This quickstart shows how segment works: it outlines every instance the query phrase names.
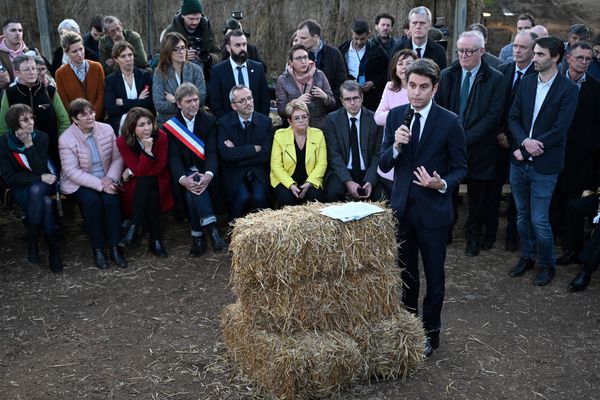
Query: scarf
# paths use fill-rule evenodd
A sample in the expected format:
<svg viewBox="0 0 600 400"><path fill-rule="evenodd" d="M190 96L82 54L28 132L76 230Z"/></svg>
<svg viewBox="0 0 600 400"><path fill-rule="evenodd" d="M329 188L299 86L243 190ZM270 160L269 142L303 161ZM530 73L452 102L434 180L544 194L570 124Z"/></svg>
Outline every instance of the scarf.
<svg viewBox="0 0 600 400"><path fill-rule="evenodd" d="M71 67L78 79L82 82L85 80L89 67L88 61L84 59L83 63L79 66L78 66L73 63L69 62L70 67Z"/></svg>
<svg viewBox="0 0 600 400"><path fill-rule="evenodd" d="M301 74L297 74L289 64L286 68L288 74L292 77L299 89L302 94L308 92L312 89L313 83L313 78L317 68L316 67L314 62L310 60L309 65L307 72Z"/></svg>
<svg viewBox="0 0 600 400"><path fill-rule="evenodd" d="M5 42L6 39L2 38L0 42L0 50L5 52L9 54L9 58L12 60L23 53L28 49L23 41L17 49L18 50L13 50L8 47Z"/></svg>

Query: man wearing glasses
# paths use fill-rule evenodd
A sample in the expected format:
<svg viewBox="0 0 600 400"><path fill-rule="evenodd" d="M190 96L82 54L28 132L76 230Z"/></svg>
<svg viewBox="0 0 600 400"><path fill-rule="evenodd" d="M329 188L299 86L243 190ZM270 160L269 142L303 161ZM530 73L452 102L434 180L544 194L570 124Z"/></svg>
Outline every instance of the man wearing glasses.
<svg viewBox="0 0 600 400"><path fill-rule="evenodd" d="M245 34L239 29L228 32L225 38L225 47L230 54L229 58L213 66L208 91L208 103L214 115L219 118L228 113L233 111L228 94L235 85L242 85L248 87L252 92L256 111L267 116L270 110L270 95L265 73L261 63L248 59L247 52L247 40Z"/></svg>
<svg viewBox="0 0 600 400"><path fill-rule="evenodd" d="M502 74L489 66L482 58L485 51L483 35L478 31L465 31L459 37L457 43L457 51L459 63L441 71L440 86L435 98L439 105L457 114L465 132L469 171L467 176L468 202L469 213L465 225L465 236L467 241L465 256L477 256L481 249L488 250L494 245L492 239L487 237L483 227L491 210L490 206L494 195L494 185L496 158L496 136L497 128L502 116L505 96L502 81Z"/></svg>
<svg viewBox="0 0 600 400"><path fill-rule="evenodd" d="M270 118L254 111L254 103L252 91L243 85L236 85L230 90L229 97L234 112L226 114L218 120L218 136L217 143L220 156L223 162L223 186L230 205L229 216L231 220L241 217L250 209L263 209L270 208L270 203L267 195L269 184L269 156L273 139L273 128Z"/></svg>
<svg viewBox="0 0 600 400"><path fill-rule="evenodd" d="M578 256L583 247L583 235L584 227L582 218L569 218L570 214L567 205L570 201L580 198L585 190L596 190L594 163L600 141L600 85L600 81L589 75L587 71L593 57L593 48L588 42L579 41L570 46L566 56L566 60L568 67L565 76L579 87L577 106L574 118L567 135L564 170L559 175L557 185L553 195L550 211L550 218L554 232L557 236L562 238L564 253L556 262L560 265L566 265L578 262Z"/></svg>
<svg viewBox="0 0 600 400"><path fill-rule="evenodd" d="M347 195L352 199L358 200L369 199L380 200L382 195L382 188L377 175L378 156L383 134L382 127L375 124L374 113L363 106L363 88L359 83L353 80L348 80L341 85L341 99L343 107L327 116L324 132L327 147L328 169L325 179L325 201L342 201Z"/></svg>

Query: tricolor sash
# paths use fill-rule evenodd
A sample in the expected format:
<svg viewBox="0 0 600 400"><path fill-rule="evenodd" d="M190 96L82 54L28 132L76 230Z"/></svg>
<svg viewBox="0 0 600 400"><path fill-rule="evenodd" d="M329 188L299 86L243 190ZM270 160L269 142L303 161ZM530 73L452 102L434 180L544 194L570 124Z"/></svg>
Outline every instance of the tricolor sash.
<svg viewBox="0 0 600 400"><path fill-rule="evenodd" d="M32 171L32 169L25 154L23 153L16 152L12 152L13 156L19 165L23 168L29 171ZM49 158L47 162L47 167L50 173L56 176L57 176L56 170L53 165L51 160Z"/></svg>
<svg viewBox="0 0 600 400"><path fill-rule="evenodd" d="M175 117L171 118L171 119L164 123L164 127L172 134L191 151L203 160L205 160L205 145L202 140L195 135L183 124Z"/></svg>

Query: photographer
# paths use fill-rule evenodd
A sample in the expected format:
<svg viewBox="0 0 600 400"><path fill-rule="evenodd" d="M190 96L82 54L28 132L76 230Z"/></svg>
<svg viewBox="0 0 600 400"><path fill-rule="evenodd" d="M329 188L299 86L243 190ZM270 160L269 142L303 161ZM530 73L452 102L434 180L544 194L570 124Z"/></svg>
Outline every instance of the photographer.
<svg viewBox="0 0 600 400"><path fill-rule="evenodd" d="M165 33L178 32L186 38L189 44L189 49L187 53L187 60L195 63L203 67L205 76L208 80L212 64L215 64L221 61L221 51L215 42L214 34L209 20L203 13L203 8L200 0L184 0L180 10L175 16L172 22L165 31Z"/></svg>

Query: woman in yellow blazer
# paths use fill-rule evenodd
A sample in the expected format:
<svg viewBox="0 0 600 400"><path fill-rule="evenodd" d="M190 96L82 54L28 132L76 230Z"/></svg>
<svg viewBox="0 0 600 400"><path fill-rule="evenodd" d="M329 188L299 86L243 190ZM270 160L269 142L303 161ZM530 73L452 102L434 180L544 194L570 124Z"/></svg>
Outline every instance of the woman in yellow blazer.
<svg viewBox="0 0 600 400"><path fill-rule="evenodd" d="M322 191L323 179L327 166L327 157L325 140L323 133L320 129L309 127L309 111L306 103L298 99L294 99L287 104L285 111L288 116L289 128L280 129L275 132L271 154L271 162L270 181L274 189L280 205L296 205L306 201L322 201Z"/></svg>

